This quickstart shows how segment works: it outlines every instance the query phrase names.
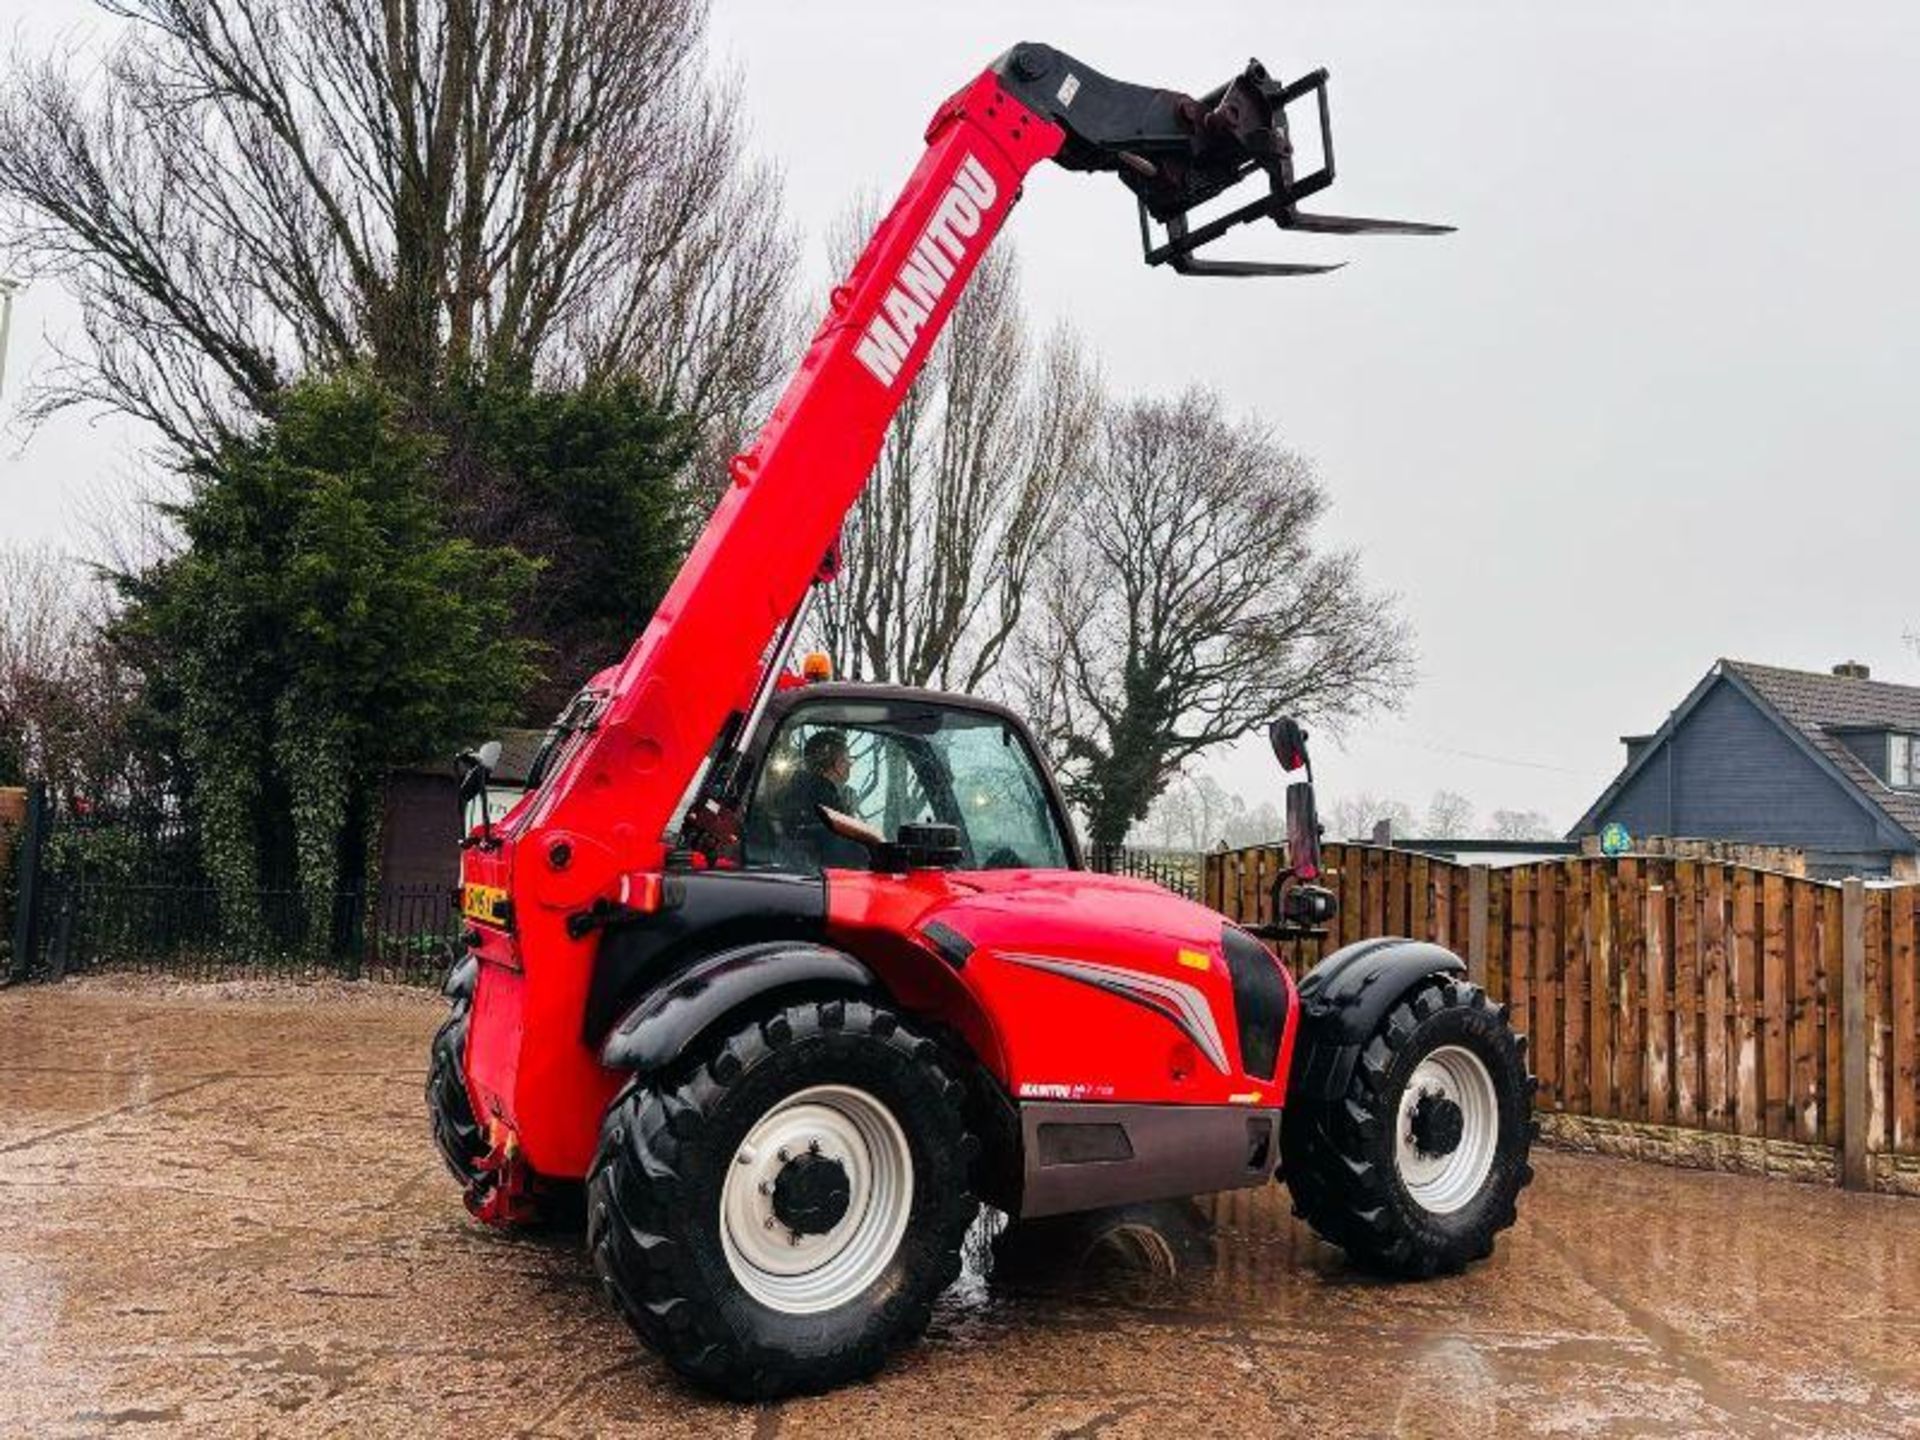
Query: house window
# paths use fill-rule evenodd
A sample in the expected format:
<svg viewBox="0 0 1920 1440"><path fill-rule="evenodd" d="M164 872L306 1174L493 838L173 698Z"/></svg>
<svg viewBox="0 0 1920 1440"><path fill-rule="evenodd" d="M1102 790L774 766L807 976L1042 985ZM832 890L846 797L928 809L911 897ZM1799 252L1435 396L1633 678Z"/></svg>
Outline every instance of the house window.
<svg viewBox="0 0 1920 1440"><path fill-rule="evenodd" d="M1920 788L1920 737L1892 733L1889 737L1888 784L1898 788Z"/></svg>

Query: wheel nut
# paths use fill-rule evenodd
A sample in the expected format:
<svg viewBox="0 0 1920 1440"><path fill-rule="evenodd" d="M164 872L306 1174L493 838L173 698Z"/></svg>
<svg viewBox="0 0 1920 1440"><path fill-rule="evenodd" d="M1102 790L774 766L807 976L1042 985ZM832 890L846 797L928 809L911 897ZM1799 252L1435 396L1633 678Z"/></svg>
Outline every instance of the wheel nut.
<svg viewBox="0 0 1920 1440"><path fill-rule="evenodd" d="M789 1151L785 1146L778 1148L776 1154L779 1161L784 1164L789 1162L791 1158Z"/></svg>
<svg viewBox="0 0 1920 1440"><path fill-rule="evenodd" d="M773 1216L769 1214L764 1221L764 1228L770 1231L774 1228L776 1222Z"/></svg>
<svg viewBox="0 0 1920 1440"><path fill-rule="evenodd" d="M809 1140L808 1145L808 1150L811 1155L818 1156L821 1152L821 1144L817 1137Z"/></svg>

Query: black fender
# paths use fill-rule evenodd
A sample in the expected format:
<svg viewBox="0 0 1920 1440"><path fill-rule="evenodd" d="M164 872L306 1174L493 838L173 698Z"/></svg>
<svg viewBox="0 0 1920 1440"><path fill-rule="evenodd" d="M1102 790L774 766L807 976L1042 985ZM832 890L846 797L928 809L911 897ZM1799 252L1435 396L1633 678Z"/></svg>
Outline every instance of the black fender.
<svg viewBox="0 0 1920 1440"><path fill-rule="evenodd" d="M1465 975L1467 966L1460 957L1439 945L1402 938L1379 938L1347 946L1324 959L1299 983L1300 1023L1289 1080L1289 1102L1317 1108L1343 1096L1362 1047L1395 1004L1413 987L1435 975Z"/></svg>
<svg viewBox="0 0 1920 1440"><path fill-rule="evenodd" d="M476 988L480 962L476 955L469 954L454 962L442 987L443 996L451 1002L471 1001Z"/></svg>
<svg viewBox="0 0 1920 1440"><path fill-rule="evenodd" d="M690 964L727 950L779 941L795 945L815 944L825 937L827 903L823 878L770 872L708 870L670 876L671 903L652 913L613 923L603 934L594 960L583 1021L583 1042L597 1050L618 1022Z"/></svg>
<svg viewBox="0 0 1920 1440"><path fill-rule="evenodd" d="M699 959L645 996L620 1019L601 1047L601 1063L611 1069L651 1072L676 1061L696 1038L726 1016L782 990L803 988L879 993L882 989L870 969L850 955L819 945L775 941L724 950Z"/></svg>

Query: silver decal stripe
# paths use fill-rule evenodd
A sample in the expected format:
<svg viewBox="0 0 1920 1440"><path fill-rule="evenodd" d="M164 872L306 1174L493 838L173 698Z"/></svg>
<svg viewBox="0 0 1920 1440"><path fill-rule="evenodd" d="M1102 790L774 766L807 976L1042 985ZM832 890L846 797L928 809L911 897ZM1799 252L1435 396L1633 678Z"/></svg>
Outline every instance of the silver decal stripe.
<svg viewBox="0 0 1920 1440"><path fill-rule="evenodd" d="M1203 994L1189 984L1120 967L1087 961L1020 953L1003 953L1000 957L1008 962L1074 979L1145 1005L1179 1027L1221 1074L1230 1073L1222 1038Z"/></svg>

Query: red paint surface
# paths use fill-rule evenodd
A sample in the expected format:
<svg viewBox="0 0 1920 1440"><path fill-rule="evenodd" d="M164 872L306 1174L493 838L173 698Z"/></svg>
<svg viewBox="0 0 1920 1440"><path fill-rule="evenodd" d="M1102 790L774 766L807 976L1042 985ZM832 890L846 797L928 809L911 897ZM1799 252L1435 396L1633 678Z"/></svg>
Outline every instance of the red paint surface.
<svg viewBox="0 0 1920 1440"><path fill-rule="evenodd" d="M1231 983L1221 950L1222 916L1145 881L1077 871L920 872L904 878L836 870L829 875L829 941L866 961L903 1004L953 1026L1014 1098L1036 1085L1049 1097L1155 1103L1282 1105L1297 1001L1286 979L1289 1017L1274 1078L1250 1077L1242 1070ZM1168 1020L1126 998L1004 958L1014 953L1116 966L1193 987L1212 1012L1229 1067L1218 1071ZM957 972L917 935L936 920L956 931L976 947ZM1181 962L1181 952L1207 957L1205 970Z"/></svg>

